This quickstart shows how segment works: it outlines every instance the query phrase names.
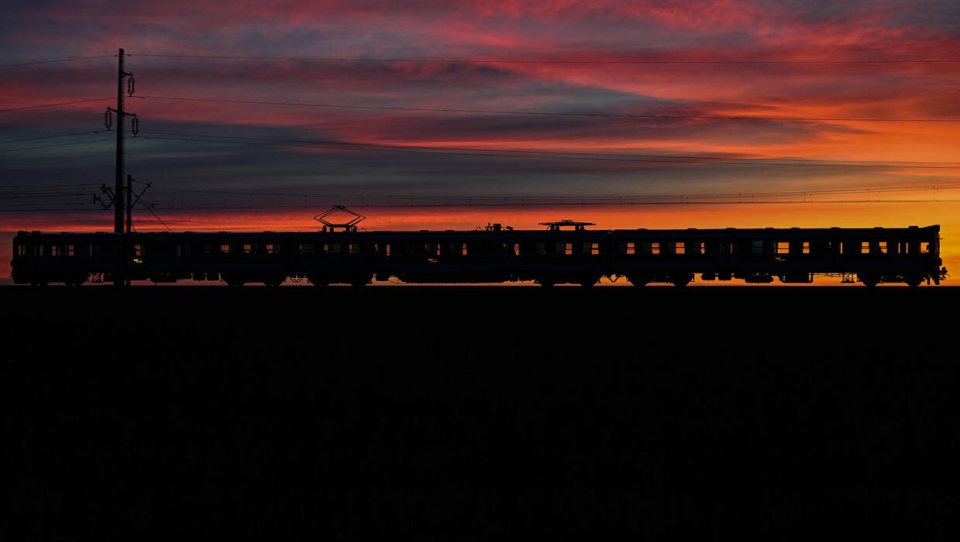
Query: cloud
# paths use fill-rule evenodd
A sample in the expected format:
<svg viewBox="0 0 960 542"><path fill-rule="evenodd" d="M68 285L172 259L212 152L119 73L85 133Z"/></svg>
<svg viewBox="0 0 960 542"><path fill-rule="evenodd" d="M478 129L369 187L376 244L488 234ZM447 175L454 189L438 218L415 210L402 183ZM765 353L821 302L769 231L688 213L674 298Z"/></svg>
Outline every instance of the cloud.
<svg viewBox="0 0 960 542"><path fill-rule="evenodd" d="M90 205L89 186L110 185L115 175L115 132L104 131L105 111L116 107L118 49L125 50L124 69L134 77L135 91L125 98L124 110L137 116L138 135L128 118L125 170L150 186L150 202L167 209L270 192L277 198L442 198L619 196L797 190L826 186L913 185L922 174L924 183L950 181L956 171L935 165L952 162L958 135L950 120L960 117L956 65L944 52L958 50L958 6L948 2L817 3L806 1L642 1L296 2L62 2L47 0L11 5L0 23L0 168L3 178L50 186L68 184ZM935 164L926 169L896 164L912 160Z"/></svg>

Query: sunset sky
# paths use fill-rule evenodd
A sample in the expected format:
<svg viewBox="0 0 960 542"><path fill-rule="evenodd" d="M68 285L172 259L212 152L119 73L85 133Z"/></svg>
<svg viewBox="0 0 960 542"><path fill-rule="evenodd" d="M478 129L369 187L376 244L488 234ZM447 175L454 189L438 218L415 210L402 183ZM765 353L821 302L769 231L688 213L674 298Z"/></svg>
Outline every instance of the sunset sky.
<svg viewBox="0 0 960 542"><path fill-rule="evenodd" d="M10 240L17 230L113 231L114 209L105 207L115 184L118 114L106 129L107 109L118 109L119 51L124 51L125 171L134 180L134 230L316 230L314 216L340 204L366 216L362 228L377 229L472 229L495 221L521 229L539 229L539 222L566 219L594 222L597 228L828 227L894 227L941 224L944 266L960 271L960 3L934 0L824 2L809 0L755 1L341 1L123 2L40 0L7 4L0 28L0 279L9 275Z"/></svg>

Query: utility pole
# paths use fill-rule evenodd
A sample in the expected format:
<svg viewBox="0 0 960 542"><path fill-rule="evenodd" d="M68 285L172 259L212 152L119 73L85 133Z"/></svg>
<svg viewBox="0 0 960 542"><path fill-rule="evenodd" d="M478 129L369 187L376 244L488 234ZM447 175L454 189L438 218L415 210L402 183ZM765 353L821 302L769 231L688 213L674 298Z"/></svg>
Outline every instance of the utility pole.
<svg viewBox="0 0 960 542"><path fill-rule="evenodd" d="M108 108L108 127L109 125L109 111L117 114L117 133L114 202L115 211L114 232L122 235L125 231L125 219L129 214L129 198L124 199L124 136L125 116L129 115L133 117L134 132L136 132L136 115L125 111L123 106L124 96L124 81L126 77L131 77L127 82L127 92L132 96L134 89L134 80L131 73L124 72L124 50L119 48L117 105L116 109ZM124 272L115 274L114 284L119 287L129 283L125 276L125 271L128 264L128 249L125 237L120 243L121 253L121 266Z"/></svg>
<svg viewBox="0 0 960 542"><path fill-rule="evenodd" d="M134 81L131 73L124 72L124 51L121 47L119 51L118 76L117 109L107 109L117 114L116 166L115 171L115 224L114 231L121 234L124 230L124 226L126 211L122 195L124 190L124 171L125 167L124 154L125 115L130 115L136 119L136 115L125 111L123 106L124 98L124 81L126 77L132 77L128 81L128 91L132 96L134 88Z"/></svg>

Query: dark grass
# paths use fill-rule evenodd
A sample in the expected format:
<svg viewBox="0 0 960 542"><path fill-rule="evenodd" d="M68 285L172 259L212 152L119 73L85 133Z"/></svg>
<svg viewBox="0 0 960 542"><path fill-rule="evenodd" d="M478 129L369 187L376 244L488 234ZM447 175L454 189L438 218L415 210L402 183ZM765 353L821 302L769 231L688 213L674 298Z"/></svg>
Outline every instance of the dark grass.
<svg viewBox="0 0 960 542"><path fill-rule="evenodd" d="M110 287L0 289L5 314L2 377L6 493L1 520L5 540L170 540L193 536L211 538L484 540L516 536L556 539L732 539L791 540L885 535L930 540L955 536L960 518L960 409L956 409L956 287L837 287L557 288L376 287L367 289L146 287L120 291Z"/></svg>

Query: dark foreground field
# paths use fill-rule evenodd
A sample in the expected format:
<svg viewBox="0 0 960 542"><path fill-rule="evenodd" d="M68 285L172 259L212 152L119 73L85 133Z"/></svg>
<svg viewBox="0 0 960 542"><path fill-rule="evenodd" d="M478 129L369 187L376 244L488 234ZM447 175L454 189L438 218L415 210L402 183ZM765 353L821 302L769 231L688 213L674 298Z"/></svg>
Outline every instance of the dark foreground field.
<svg viewBox="0 0 960 542"><path fill-rule="evenodd" d="M768 287L623 288L447 287L294 288L138 287L127 290L94 286L77 289L0 287L4 345L2 364L4 484L0 540L178 540L189 536L209 539L490 540L511 537L594 540L863 539L880 534L915 540L954 539L960 525L960 411L956 401L959 287Z"/></svg>

